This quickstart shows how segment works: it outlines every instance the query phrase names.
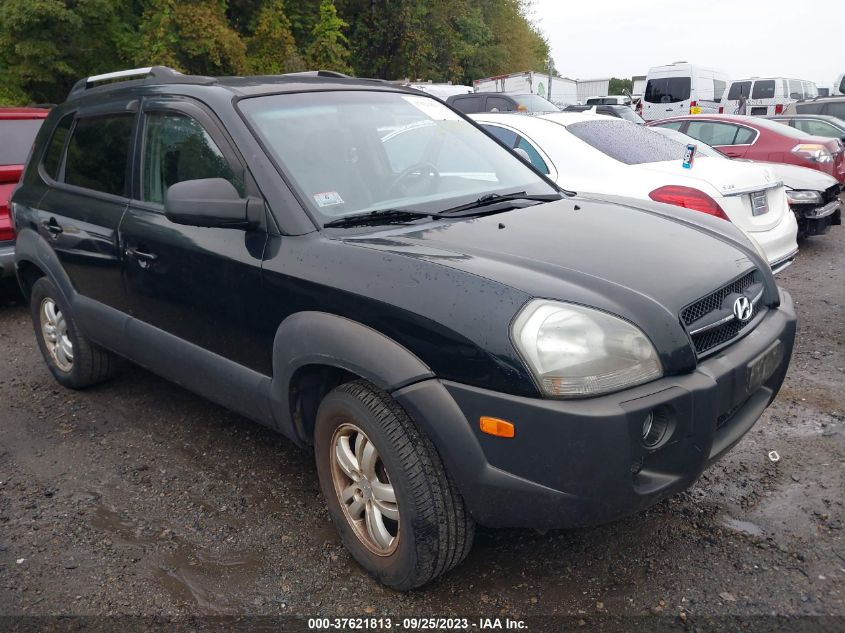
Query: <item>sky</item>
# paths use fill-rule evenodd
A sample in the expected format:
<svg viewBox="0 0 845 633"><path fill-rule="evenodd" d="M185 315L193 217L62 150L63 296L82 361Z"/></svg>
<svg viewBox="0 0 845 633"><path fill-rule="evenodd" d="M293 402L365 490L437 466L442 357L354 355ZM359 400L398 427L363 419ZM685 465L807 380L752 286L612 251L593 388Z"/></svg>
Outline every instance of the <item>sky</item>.
<svg viewBox="0 0 845 633"><path fill-rule="evenodd" d="M680 61L686 61L724 71L734 80L754 76L780 76L814 81L820 86L830 86L845 69L845 0L576 0L533 0L532 19L549 40L558 75L583 79L645 75L650 67Z"/></svg>

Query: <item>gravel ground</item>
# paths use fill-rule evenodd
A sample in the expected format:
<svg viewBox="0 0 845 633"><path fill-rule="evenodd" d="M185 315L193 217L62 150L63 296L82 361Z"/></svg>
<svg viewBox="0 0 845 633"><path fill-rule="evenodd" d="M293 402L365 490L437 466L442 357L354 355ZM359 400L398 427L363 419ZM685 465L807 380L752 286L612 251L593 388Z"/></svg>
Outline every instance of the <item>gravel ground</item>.
<svg viewBox="0 0 845 633"><path fill-rule="evenodd" d="M691 489L639 515L599 528L571 531L480 530L468 560L453 573L420 590L403 595L381 587L364 574L339 543L323 505L311 456L275 434L139 369L129 369L112 382L81 392L65 391L53 381L38 352L26 307L13 303L0 310L0 615L136 615L178 618L213 615L397 616L566 616L581 625L655 613L676 624L731 614L755 622L754 616L838 616L800 619L806 625L845 626L845 511L845 344L845 228L835 226L829 235L804 241L798 261L781 276L781 283L794 295L800 320L796 352L783 391L746 438ZM781 455L777 464L766 457L774 449Z"/></svg>

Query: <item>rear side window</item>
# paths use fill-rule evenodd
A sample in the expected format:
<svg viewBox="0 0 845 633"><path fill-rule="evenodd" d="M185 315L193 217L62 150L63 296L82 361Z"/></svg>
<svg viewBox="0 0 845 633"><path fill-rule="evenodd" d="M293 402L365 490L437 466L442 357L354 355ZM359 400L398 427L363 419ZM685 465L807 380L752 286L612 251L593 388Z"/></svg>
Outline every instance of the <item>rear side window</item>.
<svg viewBox="0 0 845 633"><path fill-rule="evenodd" d="M644 97L645 101L652 103L672 103L684 101L690 98L691 92L691 77L669 77L667 78L658 78L648 80Z"/></svg>
<svg viewBox="0 0 845 633"><path fill-rule="evenodd" d="M151 112L146 115L144 138L142 181L143 185L143 200L163 204L166 189L176 183L190 180L210 178L222 178L231 182L243 196L244 190L241 180L235 178L232 170L220 149L196 120L185 115L169 112Z"/></svg>
<svg viewBox="0 0 845 633"><path fill-rule="evenodd" d="M797 119L794 122L794 127L811 135L838 138L842 137L844 133L832 125L824 121Z"/></svg>
<svg viewBox="0 0 845 633"><path fill-rule="evenodd" d="M826 114L837 117L841 119L845 119L845 101L839 101L837 102L832 102L827 104L827 110Z"/></svg>
<svg viewBox="0 0 845 633"><path fill-rule="evenodd" d="M824 103L809 103L805 104L796 104L796 112L804 114L818 114L822 113Z"/></svg>
<svg viewBox="0 0 845 633"><path fill-rule="evenodd" d="M771 99L775 97L775 80L759 80L754 82L752 93L752 98L757 99Z"/></svg>
<svg viewBox="0 0 845 633"><path fill-rule="evenodd" d="M43 166L47 174L54 180L58 180L61 160L64 149L73 119L73 114L68 114L61 119L55 128L43 160Z"/></svg>
<svg viewBox="0 0 845 633"><path fill-rule="evenodd" d="M482 127L491 134L507 146L512 148L516 145L517 134L514 132L498 126L487 124L482 124Z"/></svg>
<svg viewBox="0 0 845 633"><path fill-rule="evenodd" d="M499 97L488 97L486 103L486 110L490 112L510 112L516 109L511 101L507 99Z"/></svg>
<svg viewBox="0 0 845 633"><path fill-rule="evenodd" d="M790 98L795 99L801 99L804 97L803 93L802 82L795 80L789 80L788 83L789 90L789 94Z"/></svg>
<svg viewBox="0 0 845 633"><path fill-rule="evenodd" d="M686 134L699 140L708 145L715 146L722 146L740 144L748 144L754 137L754 132L742 127L725 123L704 120L702 121L690 121L688 127Z"/></svg>
<svg viewBox="0 0 845 633"><path fill-rule="evenodd" d="M516 145L516 149L520 149L524 151L528 154L530 161L535 168L542 173L548 175L549 173L549 168L535 147L523 137L517 136L518 140Z"/></svg>
<svg viewBox="0 0 845 633"><path fill-rule="evenodd" d="M752 82L748 81L744 81L742 82L736 82L732 83L728 93L727 100L738 100L743 96L749 99L751 90Z"/></svg>
<svg viewBox="0 0 845 633"><path fill-rule="evenodd" d="M451 105L456 109L464 113L476 113L480 111L481 107L481 97L477 97L464 97L455 99Z"/></svg>
<svg viewBox="0 0 845 633"><path fill-rule="evenodd" d="M129 114L110 115L78 119L75 126L68 145L64 179L66 183L114 195L125 195L128 154L135 115Z"/></svg>
<svg viewBox="0 0 845 633"><path fill-rule="evenodd" d="M588 121L576 123L566 126L567 131L607 156L625 164L641 164L674 160L683 158L686 146L650 129L626 121L609 119L600 121Z"/></svg>
<svg viewBox="0 0 845 633"><path fill-rule="evenodd" d="M726 87L726 82L718 79L713 79L714 87L714 100L719 101L724 94Z"/></svg>
<svg viewBox="0 0 845 633"><path fill-rule="evenodd" d="M16 165L23 164L26 160L36 135L42 123L42 119L11 119L0 121L0 165Z"/></svg>

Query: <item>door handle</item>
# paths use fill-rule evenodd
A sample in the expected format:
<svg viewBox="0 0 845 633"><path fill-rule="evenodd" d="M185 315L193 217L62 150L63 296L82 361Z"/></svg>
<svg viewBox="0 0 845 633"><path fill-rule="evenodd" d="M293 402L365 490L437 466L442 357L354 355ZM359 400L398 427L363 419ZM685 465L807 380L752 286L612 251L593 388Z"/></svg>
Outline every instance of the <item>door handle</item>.
<svg viewBox="0 0 845 633"><path fill-rule="evenodd" d="M63 229L61 225L59 225L55 218L53 216L48 220L42 222L42 227L49 233L54 237L62 233Z"/></svg>
<svg viewBox="0 0 845 633"><path fill-rule="evenodd" d="M158 255L153 253L147 252L131 247L126 247L125 251L126 257L131 257L137 260L140 267L147 268L158 259Z"/></svg>

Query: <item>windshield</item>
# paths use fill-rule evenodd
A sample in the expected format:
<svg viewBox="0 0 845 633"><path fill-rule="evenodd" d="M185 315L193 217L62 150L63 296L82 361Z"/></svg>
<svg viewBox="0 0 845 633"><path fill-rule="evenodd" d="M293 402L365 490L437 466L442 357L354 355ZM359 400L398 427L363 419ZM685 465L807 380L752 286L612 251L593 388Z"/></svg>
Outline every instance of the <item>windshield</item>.
<svg viewBox="0 0 845 633"><path fill-rule="evenodd" d="M526 95L511 95L520 106L524 106L528 112L540 113L558 111L561 109L546 99L537 95L528 94Z"/></svg>
<svg viewBox="0 0 845 633"><path fill-rule="evenodd" d="M3 141L0 145L0 165L17 165L25 162L36 135L43 121L42 119L12 119L0 121L0 126Z"/></svg>
<svg viewBox="0 0 845 633"><path fill-rule="evenodd" d="M633 124L623 120L609 118L604 120L586 121L566 125L566 129L579 139L611 158L628 165L634 165L683 159L687 145L666 137L652 129Z"/></svg>
<svg viewBox="0 0 845 633"><path fill-rule="evenodd" d="M685 146L691 144L696 145L696 153L701 156L727 158L725 154L702 142L678 131L673 129L661 126L655 126L648 128L666 137L677 141Z"/></svg>
<svg viewBox="0 0 845 633"><path fill-rule="evenodd" d="M649 79L646 86L644 100L650 103L672 103L684 101L690 97L691 91L691 77L672 77Z"/></svg>
<svg viewBox="0 0 845 633"><path fill-rule="evenodd" d="M375 91L332 91L262 96L241 100L239 106L274 159L290 178L317 221L323 224L339 218L389 209L414 209L433 213L477 200L481 196L492 193L555 194L556 190L486 134L462 118L440 101L427 96Z"/></svg>

